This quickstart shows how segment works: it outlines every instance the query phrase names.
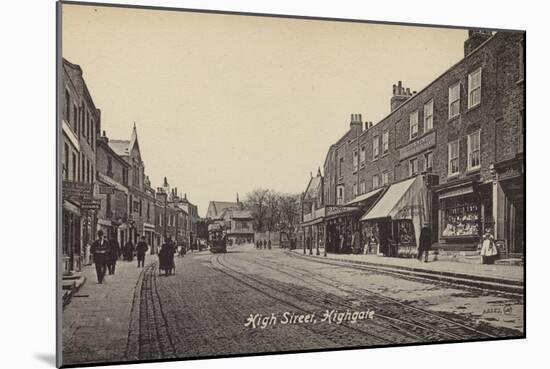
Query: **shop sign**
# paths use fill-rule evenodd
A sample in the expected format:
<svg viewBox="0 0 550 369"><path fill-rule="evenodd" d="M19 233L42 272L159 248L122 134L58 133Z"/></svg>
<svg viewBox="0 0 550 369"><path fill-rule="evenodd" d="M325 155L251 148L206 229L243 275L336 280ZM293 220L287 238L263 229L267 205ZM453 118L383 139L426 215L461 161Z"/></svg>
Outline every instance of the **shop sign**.
<svg viewBox="0 0 550 369"><path fill-rule="evenodd" d="M93 184L69 181L63 181L62 186L62 193L63 199L81 202L88 201L92 200L93 196Z"/></svg>
<svg viewBox="0 0 550 369"><path fill-rule="evenodd" d="M82 202L80 205L81 209L84 210L99 210L100 208L100 202L98 201L90 201L88 202Z"/></svg>
<svg viewBox="0 0 550 369"><path fill-rule="evenodd" d="M460 188L443 193L445 194L440 194L439 198L442 199L459 196L468 194L473 193L473 189L472 185L467 187Z"/></svg>
<svg viewBox="0 0 550 369"><path fill-rule="evenodd" d="M419 139L401 148L399 151L400 161L408 157L412 156L425 150L436 145L436 141L435 130Z"/></svg>
<svg viewBox="0 0 550 369"><path fill-rule="evenodd" d="M335 215L352 211L357 210L357 208L355 207L335 206L327 206L325 212L327 217L328 216Z"/></svg>
<svg viewBox="0 0 550 369"><path fill-rule="evenodd" d="M99 185L99 194L114 194L115 192L115 187L107 185Z"/></svg>
<svg viewBox="0 0 550 369"><path fill-rule="evenodd" d="M499 180L503 180L521 176L522 172L520 167L516 165L517 166L511 166L506 168L502 171L498 173L498 178Z"/></svg>

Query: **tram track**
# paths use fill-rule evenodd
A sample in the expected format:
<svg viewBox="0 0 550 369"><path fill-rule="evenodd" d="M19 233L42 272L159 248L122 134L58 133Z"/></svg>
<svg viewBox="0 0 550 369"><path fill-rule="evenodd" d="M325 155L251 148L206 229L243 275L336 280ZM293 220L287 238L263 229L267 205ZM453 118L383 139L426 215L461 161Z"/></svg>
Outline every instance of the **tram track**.
<svg viewBox="0 0 550 369"><path fill-rule="evenodd" d="M220 254L215 256L211 259L212 263L217 270L248 287L280 303L303 313L309 313L312 311L302 305L306 304L322 310L327 307L320 305L307 300L301 300L294 295L257 278L251 276L236 269L224 260L226 254ZM369 346L385 345L398 343L411 342L403 339L411 337L402 334L392 337L384 337L379 334L364 330L344 323L333 326L344 328L355 333L368 336L378 341L369 343ZM326 334L324 333L312 328L316 325L305 325L303 326L317 334ZM295 303L290 301L295 299Z"/></svg>
<svg viewBox="0 0 550 369"><path fill-rule="evenodd" d="M400 301L365 288L360 289L347 283L335 282L320 274L293 267L287 264L277 263L264 258L256 258L250 262L287 275L292 278L307 278L323 286L340 289L361 300L366 296L376 311L376 316L388 322L395 328L410 333L412 328L416 337L423 340L456 340L489 339L498 337L490 333L447 318L426 310L406 304ZM348 309L356 308L351 304L334 301L338 305Z"/></svg>

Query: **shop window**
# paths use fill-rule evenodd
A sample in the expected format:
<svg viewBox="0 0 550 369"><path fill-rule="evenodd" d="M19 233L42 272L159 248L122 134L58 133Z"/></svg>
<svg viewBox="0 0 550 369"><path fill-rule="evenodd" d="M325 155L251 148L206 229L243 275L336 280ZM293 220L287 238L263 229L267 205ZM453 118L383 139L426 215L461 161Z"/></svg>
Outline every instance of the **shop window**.
<svg viewBox="0 0 550 369"><path fill-rule="evenodd" d="M409 119L410 125L410 135L409 139L411 140L417 137L418 135L419 128L418 127L418 110L417 110L410 114L410 121Z"/></svg>
<svg viewBox="0 0 550 369"><path fill-rule="evenodd" d="M468 170L474 170L480 168L480 131L478 131L469 135L468 136Z"/></svg>
<svg viewBox="0 0 550 369"><path fill-rule="evenodd" d="M474 107L480 104L481 96L481 68L480 68L473 72L468 75L468 108Z"/></svg>
<svg viewBox="0 0 550 369"><path fill-rule="evenodd" d="M409 161L409 176L414 176L418 174L418 159L416 158L414 158Z"/></svg>
<svg viewBox="0 0 550 369"><path fill-rule="evenodd" d="M414 229L413 224L411 220L401 220L397 222L397 228L398 232L397 233L398 243L402 245L412 245L416 244Z"/></svg>
<svg viewBox="0 0 550 369"><path fill-rule="evenodd" d="M477 236L479 235L480 217L479 206L474 195L466 195L442 200L441 206L443 219L442 220L442 237L449 237L451 238Z"/></svg>
<svg viewBox="0 0 550 369"><path fill-rule="evenodd" d="M387 154L389 151L389 132L387 131L385 131L382 136L382 142L383 150L383 154Z"/></svg>
<svg viewBox="0 0 550 369"><path fill-rule="evenodd" d="M456 84L450 87L449 88L449 119L450 119L458 115L460 111L460 83L456 83Z"/></svg>
<svg viewBox="0 0 550 369"><path fill-rule="evenodd" d="M373 139L373 160L374 160L378 159L379 155L379 137L377 136L376 135Z"/></svg>
<svg viewBox="0 0 550 369"><path fill-rule="evenodd" d="M454 141L449 143L448 146L448 172L449 176L457 175L459 172L459 142L460 141L456 140Z"/></svg>
<svg viewBox="0 0 550 369"><path fill-rule="evenodd" d="M424 105L424 125L425 131L429 131L429 130L433 129L433 99L425 104Z"/></svg>

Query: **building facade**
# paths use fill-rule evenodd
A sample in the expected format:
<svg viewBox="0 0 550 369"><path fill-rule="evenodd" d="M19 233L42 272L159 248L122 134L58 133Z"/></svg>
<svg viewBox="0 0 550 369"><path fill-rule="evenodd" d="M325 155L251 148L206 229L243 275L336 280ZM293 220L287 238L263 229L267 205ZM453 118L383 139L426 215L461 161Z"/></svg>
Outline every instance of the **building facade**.
<svg viewBox="0 0 550 369"><path fill-rule="evenodd" d="M351 242L359 236L364 250L391 255L411 254L415 252L420 226L427 223L432 230L434 247L442 252L475 252L482 234L489 232L494 235L502 255L519 256L523 255L524 189L523 143L524 139L524 34L512 32L489 33L485 31L470 30L464 47L465 57L418 92L405 88L401 82L393 86L389 114L376 124L362 122L361 114L352 114L349 131L328 149L323 168L323 196L317 198L313 217L306 210L302 222L306 241L309 233L314 245L326 243L327 249L339 252L352 251ZM368 249L367 239L377 239L376 247ZM312 205L306 198L306 208Z"/></svg>
<svg viewBox="0 0 550 369"><path fill-rule="evenodd" d="M80 269L86 246L92 242L95 236L97 223L97 211L99 210L98 191L96 184L96 158L95 149L96 138L100 130L101 118L101 112L95 105L85 82L82 69L78 66L63 59L62 66L62 76L60 88L61 102L60 123L61 127L60 138L62 182L62 239L63 267L66 272Z"/></svg>

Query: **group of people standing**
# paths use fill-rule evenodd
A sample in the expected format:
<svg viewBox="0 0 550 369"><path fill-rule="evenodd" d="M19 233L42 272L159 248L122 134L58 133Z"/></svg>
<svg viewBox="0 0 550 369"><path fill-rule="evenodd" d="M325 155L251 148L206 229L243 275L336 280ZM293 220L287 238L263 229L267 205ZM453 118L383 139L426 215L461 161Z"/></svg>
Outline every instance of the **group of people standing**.
<svg viewBox="0 0 550 369"><path fill-rule="evenodd" d="M95 265L98 283L102 285L105 275L108 272L110 276L115 274L117 260L122 256L124 260L131 262L135 251L138 261L138 268L144 266L145 259L145 255L149 247L145 240L145 236L141 236L140 240L135 248L131 240L130 240L121 248L116 238L109 239L102 230L97 231L98 238L91 244L90 252L93 257L93 261Z"/></svg>
<svg viewBox="0 0 550 369"><path fill-rule="evenodd" d="M257 240L255 244L257 249L267 249L271 250L271 240Z"/></svg>

